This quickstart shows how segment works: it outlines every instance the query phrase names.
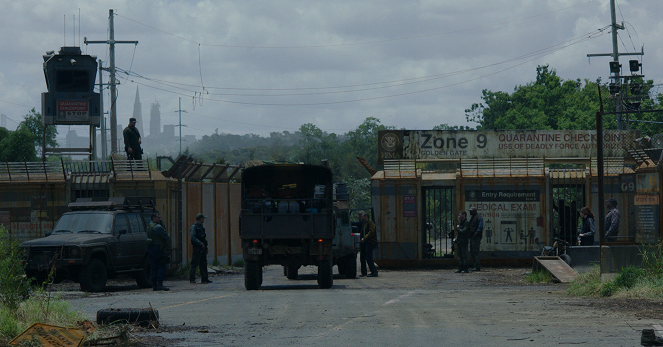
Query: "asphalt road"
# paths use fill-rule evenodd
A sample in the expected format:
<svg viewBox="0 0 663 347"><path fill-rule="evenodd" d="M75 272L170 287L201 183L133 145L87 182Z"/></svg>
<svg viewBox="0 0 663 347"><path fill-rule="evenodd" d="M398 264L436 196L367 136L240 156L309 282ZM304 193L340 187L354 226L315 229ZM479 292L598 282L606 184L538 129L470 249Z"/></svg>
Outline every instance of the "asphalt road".
<svg viewBox="0 0 663 347"><path fill-rule="evenodd" d="M137 289L135 285L111 285L108 292L99 294L84 294L76 291L63 293L64 297L94 320L98 309L152 307L159 310L161 329L138 333L140 337L156 346L358 346L551 346L570 345L593 346L639 346L641 328L660 328L661 319L638 318L631 313L585 304L587 300L565 295L563 284L529 285L521 282L527 269L484 269L478 273L454 274L452 270L382 270L378 278L346 279L336 275L332 289L319 289L315 279L316 267L301 268L299 280L289 280L283 276L281 266L265 267L263 285L259 291L245 291L242 275L212 277L213 285L191 284L186 281L165 281L172 291L158 292Z"/></svg>

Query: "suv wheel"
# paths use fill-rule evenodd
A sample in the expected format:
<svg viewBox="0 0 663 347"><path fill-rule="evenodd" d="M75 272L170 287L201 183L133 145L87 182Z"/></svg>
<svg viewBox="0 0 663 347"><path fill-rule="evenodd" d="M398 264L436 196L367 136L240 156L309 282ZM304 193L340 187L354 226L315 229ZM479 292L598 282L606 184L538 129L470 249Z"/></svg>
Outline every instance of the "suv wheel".
<svg viewBox="0 0 663 347"><path fill-rule="evenodd" d="M80 286L83 291L92 292L97 292L102 291L105 287L107 279L107 271L104 263L99 259L95 258L91 258L88 264L82 267L79 274Z"/></svg>
<svg viewBox="0 0 663 347"><path fill-rule="evenodd" d="M140 288L150 288L154 285L151 280L151 267L148 256L143 261L141 266L142 270L137 271L134 276L137 284Z"/></svg>

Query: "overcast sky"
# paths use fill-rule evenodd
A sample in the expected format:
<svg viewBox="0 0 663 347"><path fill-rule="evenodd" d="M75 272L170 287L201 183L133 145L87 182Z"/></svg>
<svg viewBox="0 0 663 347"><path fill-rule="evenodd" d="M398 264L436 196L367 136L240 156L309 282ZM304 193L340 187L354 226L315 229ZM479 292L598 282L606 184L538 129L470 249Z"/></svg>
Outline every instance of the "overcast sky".
<svg viewBox="0 0 663 347"><path fill-rule="evenodd" d="M248 1L126 1L0 0L0 113L8 116L7 127L13 130L30 108L41 109L40 96L46 89L42 68L42 54L62 46L81 45L84 52L108 63L108 45L84 45L82 40L107 40L109 8L115 10L115 40L139 40L139 45L116 45L116 66L127 73L119 73L118 124L125 126L132 112L137 85L140 91L145 136L149 134L150 103L160 102L163 124L177 124L178 97L182 98L184 134L207 135L212 133L257 134L297 130L303 123L311 123L328 132L343 133L356 128L367 117L376 117L385 125L409 129L429 129L438 124L467 125L464 110L480 100L482 90L512 92L515 86L534 81L537 65L549 64L563 79L608 79L610 57L587 58L588 53L612 53L609 0L518 0L324 1L314 0ZM621 57L622 66L628 68L628 59L642 59L645 77L663 84L663 0L618 0L617 20L627 28L619 31L619 52L637 52L644 46L644 57ZM108 90L104 90L105 107L110 106ZM60 138L66 133L66 127L60 127Z"/></svg>

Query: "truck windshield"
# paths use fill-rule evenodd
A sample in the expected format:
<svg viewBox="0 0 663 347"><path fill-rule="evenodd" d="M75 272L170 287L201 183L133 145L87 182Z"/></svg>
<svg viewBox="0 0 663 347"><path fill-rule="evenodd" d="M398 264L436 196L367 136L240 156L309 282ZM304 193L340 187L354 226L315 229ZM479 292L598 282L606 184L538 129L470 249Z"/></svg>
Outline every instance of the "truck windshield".
<svg viewBox="0 0 663 347"><path fill-rule="evenodd" d="M60 218L55 227L53 233L69 232L78 233L85 233L96 232L108 234L112 233L112 227L113 215L105 213L81 213L65 214Z"/></svg>

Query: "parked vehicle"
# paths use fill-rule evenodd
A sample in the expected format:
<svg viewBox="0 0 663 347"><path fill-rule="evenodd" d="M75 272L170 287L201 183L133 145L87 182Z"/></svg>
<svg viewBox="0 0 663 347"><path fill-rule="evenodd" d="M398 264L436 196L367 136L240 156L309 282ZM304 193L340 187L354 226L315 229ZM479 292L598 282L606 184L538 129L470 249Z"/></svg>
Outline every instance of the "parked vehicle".
<svg viewBox="0 0 663 347"><path fill-rule="evenodd" d="M250 290L258 289L262 283L262 266L276 264L284 266L284 275L296 280L300 266L317 265L318 271L317 283L322 288L330 288L333 284L332 268L335 263L348 276L352 275L351 263L355 264L354 270L356 275L356 237L352 233L347 202L333 200L334 190L332 172L328 167L304 164L268 164L246 168L242 174L242 197L240 219L240 235L242 243L245 266L245 289Z"/></svg>
<svg viewBox="0 0 663 347"><path fill-rule="evenodd" d="M121 274L128 274L134 277L139 287L144 288L152 287L149 262L147 252L148 247L146 230L152 213L155 209L153 199L120 197L107 198L79 198L76 202L68 204L71 211L62 215L51 232L46 237L23 242L21 246L25 252L24 262L27 276L34 279L41 284L49 278L56 283L66 279L80 283L81 289L88 292L98 292L104 289L108 278L112 278Z"/></svg>
<svg viewBox="0 0 663 347"><path fill-rule="evenodd" d="M562 239L554 238L552 246L544 246L541 255L544 256L558 256L563 260L570 266L572 266L572 260L570 256L566 252L567 248L571 246L570 243Z"/></svg>

